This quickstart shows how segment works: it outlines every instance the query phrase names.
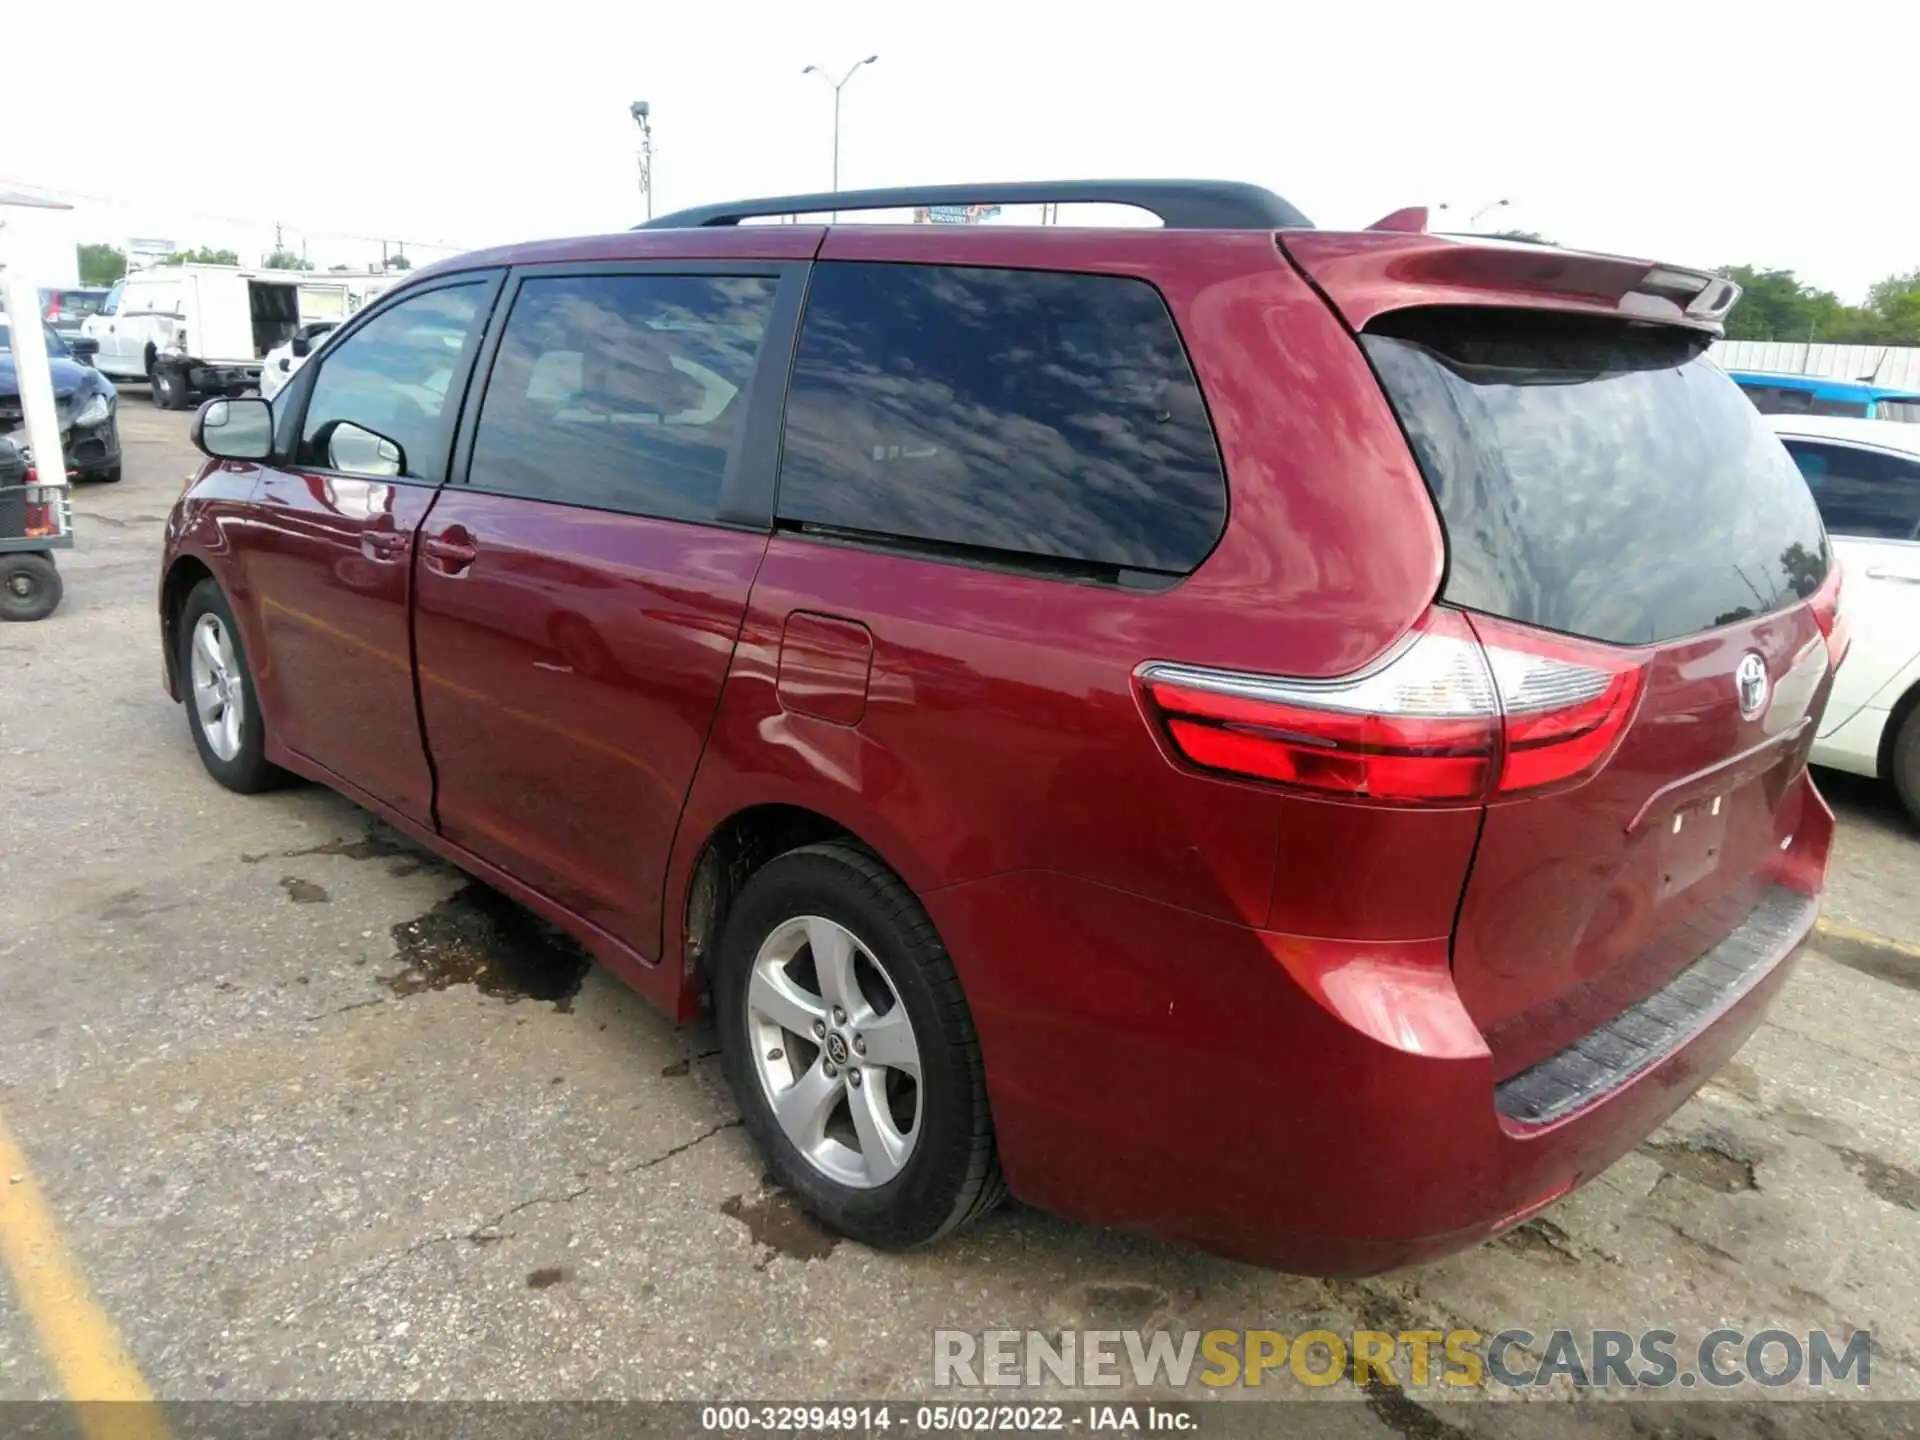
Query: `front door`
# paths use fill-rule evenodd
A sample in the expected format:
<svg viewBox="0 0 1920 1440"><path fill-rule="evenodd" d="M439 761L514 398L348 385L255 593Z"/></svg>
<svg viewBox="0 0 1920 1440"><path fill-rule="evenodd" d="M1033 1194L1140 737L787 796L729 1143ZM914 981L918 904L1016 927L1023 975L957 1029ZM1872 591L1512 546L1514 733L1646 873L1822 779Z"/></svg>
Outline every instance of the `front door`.
<svg viewBox="0 0 1920 1440"><path fill-rule="evenodd" d="M286 392L301 413L288 460L264 470L242 556L264 643L257 681L273 733L287 747L369 796L422 823L431 822L432 783L415 707L409 628L413 537L445 475L454 416L498 281L490 274L457 278L373 312L321 360L311 382Z"/></svg>
<svg viewBox="0 0 1920 1440"><path fill-rule="evenodd" d="M120 359L119 333L121 307L126 285L124 279L114 284L97 312L83 322L83 333L97 340L99 347L95 360L96 367L106 374L117 377L126 374Z"/></svg>
<svg viewBox="0 0 1920 1440"><path fill-rule="evenodd" d="M422 717L438 775L437 810L441 833L646 955L658 955L661 884L676 826L725 679L753 578L766 546L774 435L752 442L745 420L763 354L777 373L786 343L767 343L782 267L769 263L714 274L695 267L527 270L519 281L472 430L465 479L442 490L420 534L416 626ZM777 398L781 374L761 383ZM786 310L797 309L797 270Z"/></svg>

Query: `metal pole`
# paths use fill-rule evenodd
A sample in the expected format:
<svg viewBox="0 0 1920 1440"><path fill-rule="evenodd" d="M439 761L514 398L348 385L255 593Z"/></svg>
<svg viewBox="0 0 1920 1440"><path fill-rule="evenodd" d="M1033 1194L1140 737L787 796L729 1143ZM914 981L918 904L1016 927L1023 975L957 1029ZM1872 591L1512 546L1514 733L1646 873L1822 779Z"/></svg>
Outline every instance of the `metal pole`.
<svg viewBox="0 0 1920 1440"><path fill-rule="evenodd" d="M13 355L36 485L65 486L67 482L66 460L61 447L57 408L44 332L41 324L38 291L31 277L13 265L6 265L0 273L6 299L7 319L11 326Z"/></svg>
<svg viewBox="0 0 1920 1440"><path fill-rule="evenodd" d="M832 152L832 180L831 189L837 193L839 186L839 156L841 91L847 79L844 79L833 87L834 100Z"/></svg>

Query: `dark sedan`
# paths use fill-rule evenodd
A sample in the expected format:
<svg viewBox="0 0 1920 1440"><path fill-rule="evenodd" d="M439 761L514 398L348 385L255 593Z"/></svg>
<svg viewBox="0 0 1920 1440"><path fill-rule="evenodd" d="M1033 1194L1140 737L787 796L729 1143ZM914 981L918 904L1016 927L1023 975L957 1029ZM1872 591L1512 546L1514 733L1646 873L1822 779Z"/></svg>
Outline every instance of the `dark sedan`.
<svg viewBox="0 0 1920 1440"><path fill-rule="evenodd" d="M51 326L43 325L61 429L62 446L69 472L81 479L115 482L122 477L121 447L117 427L117 392L108 377L81 361ZM13 351L11 325L0 316L0 437L13 438L25 447L28 443Z"/></svg>

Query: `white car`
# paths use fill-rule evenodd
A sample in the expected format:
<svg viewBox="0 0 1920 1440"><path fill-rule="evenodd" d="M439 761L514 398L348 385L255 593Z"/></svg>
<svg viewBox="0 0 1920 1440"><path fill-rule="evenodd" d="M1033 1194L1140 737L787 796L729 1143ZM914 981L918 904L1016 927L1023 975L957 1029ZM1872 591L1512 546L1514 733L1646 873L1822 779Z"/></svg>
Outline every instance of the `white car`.
<svg viewBox="0 0 1920 1440"><path fill-rule="evenodd" d="M1920 823L1920 425L1898 421L1774 413L1765 417L1809 481L1843 570L1841 607L1850 627L1853 644L1837 675L1811 759L1819 764L1892 782L1909 814Z"/></svg>
<svg viewBox="0 0 1920 1440"><path fill-rule="evenodd" d="M270 350L264 358L258 388L262 397L271 400L291 379L312 352L318 348L322 338L339 326L340 321L328 320L305 324L288 340Z"/></svg>

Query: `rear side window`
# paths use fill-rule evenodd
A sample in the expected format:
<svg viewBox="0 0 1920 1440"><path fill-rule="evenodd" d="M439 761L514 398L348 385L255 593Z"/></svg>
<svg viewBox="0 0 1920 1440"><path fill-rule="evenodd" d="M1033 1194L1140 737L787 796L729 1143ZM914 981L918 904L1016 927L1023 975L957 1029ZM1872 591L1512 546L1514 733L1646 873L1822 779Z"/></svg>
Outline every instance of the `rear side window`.
<svg viewBox="0 0 1920 1440"><path fill-rule="evenodd" d="M1413 446L1449 535L1448 600L1471 609L1613 644L1652 644L1767 613L1814 593L1827 572L1830 557L1821 519L1806 484L1755 408L1689 333L1672 328L1528 312L1437 309L1396 312L1363 340Z"/></svg>
<svg viewBox="0 0 1920 1440"><path fill-rule="evenodd" d="M1049 272L861 263L824 263L814 271L787 407L778 514L789 523L915 542L987 559L1061 561L1088 568L1186 574L1207 555L1221 534L1226 514L1225 482L1210 423L1172 319L1157 291L1140 280Z"/></svg>
<svg viewBox="0 0 1920 1440"><path fill-rule="evenodd" d="M770 278L655 275L533 277L522 283L506 325L478 421L468 479L471 486L530 498L671 519L711 520L718 509L726 465L744 417L746 393L770 314L776 281Z"/></svg>
<svg viewBox="0 0 1920 1440"><path fill-rule="evenodd" d="M1809 484L1830 534L1879 539L1910 540L1920 531L1920 460L1849 446L1788 438L1785 446Z"/></svg>

